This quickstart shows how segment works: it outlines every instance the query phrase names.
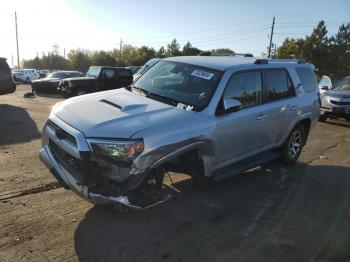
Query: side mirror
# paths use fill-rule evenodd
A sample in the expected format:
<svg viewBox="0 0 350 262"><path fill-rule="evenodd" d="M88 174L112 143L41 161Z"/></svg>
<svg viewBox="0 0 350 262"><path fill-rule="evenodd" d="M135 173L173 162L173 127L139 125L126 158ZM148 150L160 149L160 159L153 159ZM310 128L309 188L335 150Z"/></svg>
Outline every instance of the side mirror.
<svg viewBox="0 0 350 262"><path fill-rule="evenodd" d="M238 111L240 110L242 105L240 101L236 99L224 99L223 101L224 111L227 112L233 112Z"/></svg>
<svg viewBox="0 0 350 262"><path fill-rule="evenodd" d="M322 86L321 89L324 90L329 90L329 87L327 86Z"/></svg>

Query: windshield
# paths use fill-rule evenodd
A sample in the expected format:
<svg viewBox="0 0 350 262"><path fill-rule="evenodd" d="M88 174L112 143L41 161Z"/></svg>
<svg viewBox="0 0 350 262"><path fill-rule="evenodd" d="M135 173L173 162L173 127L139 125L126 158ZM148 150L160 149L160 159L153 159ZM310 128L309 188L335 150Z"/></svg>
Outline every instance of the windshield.
<svg viewBox="0 0 350 262"><path fill-rule="evenodd" d="M339 82L334 88L334 90L345 91L350 91L350 77L349 79L345 79Z"/></svg>
<svg viewBox="0 0 350 262"><path fill-rule="evenodd" d="M134 83L134 87L139 89L148 94L148 97L153 98L152 94L157 95L157 97L162 97L170 99L174 102L183 104L186 106L193 107L194 110L199 111L206 107L210 100L212 95L216 88L223 73L214 70L177 62L164 61L160 61L146 72Z"/></svg>
<svg viewBox="0 0 350 262"><path fill-rule="evenodd" d="M101 67L97 67L93 66L95 67L90 67L86 74L87 77L91 77L98 78L99 75L101 70Z"/></svg>
<svg viewBox="0 0 350 262"><path fill-rule="evenodd" d="M139 71L137 71L137 74L142 74L151 66L146 64L144 66L143 65Z"/></svg>

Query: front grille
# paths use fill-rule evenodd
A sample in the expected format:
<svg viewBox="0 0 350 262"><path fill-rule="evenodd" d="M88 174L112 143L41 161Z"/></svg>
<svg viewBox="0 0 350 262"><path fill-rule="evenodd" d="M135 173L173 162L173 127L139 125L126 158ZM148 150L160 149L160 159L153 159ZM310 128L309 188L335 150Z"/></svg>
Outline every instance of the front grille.
<svg viewBox="0 0 350 262"><path fill-rule="evenodd" d="M74 157L69 154L63 150L56 144L50 139L49 142L49 147L55 158L68 172L74 176L77 180L82 182L84 177L83 178L84 170L84 160L81 160Z"/></svg>
<svg viewBox="0 0 350 262"><path fill-rule="evenodd" d="M55 130L55 135L56 133L57 138L61 139L65 139L69 141L74 145L76 146L77 145L77 141L76 141L75 137L70 134L63 129L56 125L55 123L50 120L48 120L47 123L48 126Z"/></svg>
<svg viewBox="0 0 350 262"><path fill-rule="evenodd" d="M347 102L343 101L340 101L330 100L331 103L335 105L337 105L344 106L342 105L346 106L344 105L350 105L350 101L345 101Z"/></svg>

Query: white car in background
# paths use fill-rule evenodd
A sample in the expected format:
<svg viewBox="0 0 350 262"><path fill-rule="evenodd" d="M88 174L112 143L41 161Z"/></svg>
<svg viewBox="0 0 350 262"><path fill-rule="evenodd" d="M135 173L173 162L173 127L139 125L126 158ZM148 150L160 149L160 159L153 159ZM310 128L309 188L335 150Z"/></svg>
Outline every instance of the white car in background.
<svg viewBox="0 0 350 262"><path fill-rule="evenodd" d="M322 94L327 91L332 89L333 85L332 84L331 78L325 75L322 75L320 79L318 84L319 86L319 90L321 95Z"/></svg>
<svg viewBox="0 0 350 262"><path fill-rule="evenodd" d="M36 80L40 78L40 75L38 71L34 69L14 69L16 70L12 70L12 74L15 81L25 82L26 83L30 83L34 80Z"/></svg>

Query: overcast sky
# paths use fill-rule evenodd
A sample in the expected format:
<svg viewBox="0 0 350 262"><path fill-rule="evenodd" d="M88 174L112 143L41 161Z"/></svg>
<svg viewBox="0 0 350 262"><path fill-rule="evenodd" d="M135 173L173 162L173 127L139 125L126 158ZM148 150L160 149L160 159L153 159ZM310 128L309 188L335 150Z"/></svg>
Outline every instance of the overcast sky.
<svg viewBox="0 0 350 262"><path fill-rule="evenodd" d="M313 28L321 19L325 20L330 34L335 33L340 24L350 22L350 0L317 1L295 0L291 1L271 0L247 0L243 1L219 0L179 0L175 1L153 0L114 1L110 0L91 1L73 0L69 1L33 0L27 1L9 0L0 0L0 56L6 58L12 67L12 55L16 62L16 50L14 12L17 11L18 19L20 59L34 58L38 52L39 56L44 52L51 51L54 44L58 44L59 50L62 55L65 47L67 54L70 49L110 50L119 46L121 37L125 44L131 44L136 46L147 45L158 49L161 45L165 46L175 37L183 46L188 40L195 46L203 50L224 47L230 48L237 52L248 52L257 55L266 51L273 16L277 16L274 41L279 46L286 37L303 37L311 32Z"/></svg>

